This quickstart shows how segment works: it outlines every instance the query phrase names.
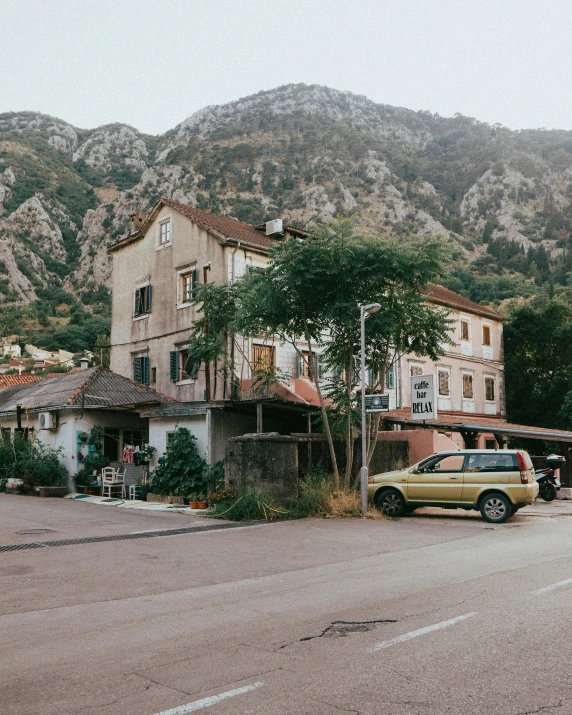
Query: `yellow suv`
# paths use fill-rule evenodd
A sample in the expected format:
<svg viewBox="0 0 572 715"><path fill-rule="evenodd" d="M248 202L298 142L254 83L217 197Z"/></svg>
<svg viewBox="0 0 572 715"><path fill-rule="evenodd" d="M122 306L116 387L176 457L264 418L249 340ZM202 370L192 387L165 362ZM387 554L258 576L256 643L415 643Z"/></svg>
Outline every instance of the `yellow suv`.
<svg viewBox="0 0 572 715"><path fill-rule="evenodd" d="M436 506L446 508L462 508L466 510L479 510L484 520L493 523L501 523L535 498L539 490L533 465L528 453L522 450L461 450L435 454L404 470L381 474L369 477L368 491L369 499L382 511L389 516L400 516L423 506Z"/></svg>

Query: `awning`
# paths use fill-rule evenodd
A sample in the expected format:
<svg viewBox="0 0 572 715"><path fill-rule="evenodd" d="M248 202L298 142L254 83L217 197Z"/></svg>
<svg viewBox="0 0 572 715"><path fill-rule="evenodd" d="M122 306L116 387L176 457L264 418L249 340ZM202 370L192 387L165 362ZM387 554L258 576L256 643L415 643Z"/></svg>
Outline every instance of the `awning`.
<svg viewBox="0 0 572 715"><path fill-rule="evenodd" d="M531 439L560 442L567 442L572 443L572 431L537 427L508 423L499 418L453 413L442 413L437 419L420 421L410 419L410 409L399 409L390 411L383 416L386 423L420 429L427 428L442 431L454 431L462 433L490 433L501 436L516 436Z"/></svg>

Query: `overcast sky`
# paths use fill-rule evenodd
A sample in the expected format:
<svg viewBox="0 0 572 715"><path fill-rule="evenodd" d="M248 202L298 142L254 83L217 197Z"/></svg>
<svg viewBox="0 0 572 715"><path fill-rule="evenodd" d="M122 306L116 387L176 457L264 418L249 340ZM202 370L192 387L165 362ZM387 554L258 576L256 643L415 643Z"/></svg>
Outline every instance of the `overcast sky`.
<svg viewBox="0 0 572 715"><path fill-rule="evenodd" d="M33 110L59 117L80 128L90 128L112 122L124 122L152 135L163 133L206 105L220 104L287 83L314 83L365 95L373 101L452 116L455 112L515 128L539 127L572 129L572 3L567 0L0 0L0 112Z"/></svg>

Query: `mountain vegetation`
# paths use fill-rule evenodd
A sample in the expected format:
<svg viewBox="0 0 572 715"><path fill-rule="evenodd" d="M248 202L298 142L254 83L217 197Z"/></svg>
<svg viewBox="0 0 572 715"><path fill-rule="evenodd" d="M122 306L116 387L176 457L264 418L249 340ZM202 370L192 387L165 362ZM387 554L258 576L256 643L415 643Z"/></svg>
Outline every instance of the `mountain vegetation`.
<svg viewBox="0 0 572 715"><path fill-rule="evenodd" d="M322 225L331 217L357 215L363 233L407 239L411 234L440 235L455 257L445 285L475 300L497 306L508 298L533 296L569 284L572 264L572 132L539 130L514 131L457 114L451 118L373 103L367 98L318 86L288 85L224 105L204 108L161 137L148 136L120 123L82 131L59 119L30 112L0 114L0 321L15 323L17 333L47 345L93 347L97 336L108 333L110 301L109 291L111 264L106 248L126 233L130 214L139 209L147 211L161 195L254 224L276 217L304 228Z"/></svg>

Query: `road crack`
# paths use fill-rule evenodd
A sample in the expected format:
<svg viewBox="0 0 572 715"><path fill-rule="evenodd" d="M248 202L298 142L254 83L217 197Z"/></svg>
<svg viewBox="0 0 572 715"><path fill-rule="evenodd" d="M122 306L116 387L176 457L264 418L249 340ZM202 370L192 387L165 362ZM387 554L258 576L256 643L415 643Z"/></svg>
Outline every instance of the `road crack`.
<svg viewBox="0 0 572 715"><path fill-rule="evenodd" d="M321 632L318 635L308 636L298 639L298 641L291 641L279 647L278 650L285 648L296 642L303 642L324 637L345 637L352 633L359 632L366 632L371 630L380 623L395 623L398 619L380 619L376 620L352 622L348 621L334 621Z"/></svg>
<svg viewBox="0 0 572 715"><path fill-rule="evenodd" d="M562 707L565 701L560 699L556 705L542 706L534 710L525 711L517 713L516 715L535 715L542 712L552 710L558 709L558 708Z"/></svg>

